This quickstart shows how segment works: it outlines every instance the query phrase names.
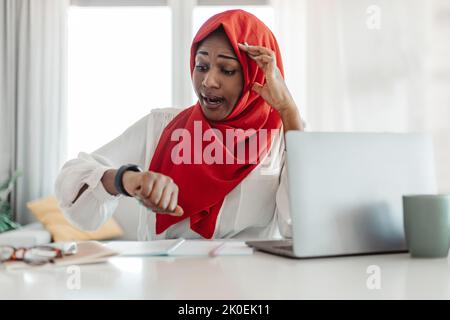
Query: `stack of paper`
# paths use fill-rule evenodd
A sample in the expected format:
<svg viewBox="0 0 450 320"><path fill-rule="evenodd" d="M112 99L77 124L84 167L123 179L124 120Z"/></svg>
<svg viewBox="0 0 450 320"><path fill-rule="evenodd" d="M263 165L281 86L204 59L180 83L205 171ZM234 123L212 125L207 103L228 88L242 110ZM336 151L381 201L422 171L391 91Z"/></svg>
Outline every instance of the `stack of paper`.
<svg viewBox="0 0 450 320"><path fill-rule="evenodd" d="M253 253L253 248L248 247L244 241L224 240L196 240L172 239L170 240L159 240L143 242L133 241L113 241L106 244L111 249L118 252L122 256L209 256L249 255Z"/></svg>

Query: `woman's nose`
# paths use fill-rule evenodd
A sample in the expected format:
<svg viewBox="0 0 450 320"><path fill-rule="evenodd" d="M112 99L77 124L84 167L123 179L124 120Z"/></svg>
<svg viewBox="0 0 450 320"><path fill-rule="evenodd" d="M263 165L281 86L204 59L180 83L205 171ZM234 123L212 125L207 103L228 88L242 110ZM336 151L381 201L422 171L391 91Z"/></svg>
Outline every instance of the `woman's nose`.
<svg viewBox="0 0 450 320"><path fill-rule="evenodd" d="M205 88L219 88L220 86L219 81L215 72L211 71L207 72L209 73L206 73L202 83Z"/></svg>

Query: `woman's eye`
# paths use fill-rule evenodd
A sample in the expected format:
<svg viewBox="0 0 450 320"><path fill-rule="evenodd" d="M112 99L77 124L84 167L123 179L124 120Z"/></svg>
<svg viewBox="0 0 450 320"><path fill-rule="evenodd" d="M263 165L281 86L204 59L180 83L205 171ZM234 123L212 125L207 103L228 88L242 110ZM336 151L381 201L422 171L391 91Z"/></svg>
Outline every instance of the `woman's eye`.
<svg viewBox="0 0 450 320"><path fill-rule="evenodd" d="M227 70L223 69L224 74L229 75L229 76L234 75L236 71L234 70Z"/></svg>
<svg viewBox="0 0 450 320"><path fill-rule="evenodd" d="M194 68L197 68L195 69L201 72L206 71L207 67L203 65L198 65Z"/></svg>

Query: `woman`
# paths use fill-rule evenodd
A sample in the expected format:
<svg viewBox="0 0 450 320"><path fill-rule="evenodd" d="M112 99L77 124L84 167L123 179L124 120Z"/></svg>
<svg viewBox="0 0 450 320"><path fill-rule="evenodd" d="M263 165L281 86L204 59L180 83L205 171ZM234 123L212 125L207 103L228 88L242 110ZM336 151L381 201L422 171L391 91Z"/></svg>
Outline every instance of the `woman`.
<svg viewBox="0 0 450 320"><path fill-rule="evenodd" d="M287 198L286 174L284 169L284 146L283 131L303 129L298 110L284 82L282 62L277 42L270 30L256 17L242 10L231 10L213 16L200 28L191 45L191 75L198 102L193 106L182 111L175 109L157 109L136 123L116 139L92 154L80 153L79 158L66 162L56 182L57 197L66 217L76 225L85 229L95 229L112 216L120 198L125 195L135 197L141 205L138 239L191 238L276 238L280 231L283 236L290 237L290 222Z"/></svg>

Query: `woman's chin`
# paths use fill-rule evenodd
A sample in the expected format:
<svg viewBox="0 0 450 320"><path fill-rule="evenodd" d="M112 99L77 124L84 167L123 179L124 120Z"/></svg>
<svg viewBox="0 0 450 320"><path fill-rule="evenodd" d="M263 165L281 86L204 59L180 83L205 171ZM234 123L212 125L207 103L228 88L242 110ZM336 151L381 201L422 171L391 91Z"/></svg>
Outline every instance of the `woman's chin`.
<svg viewBox="0 0 450 320"><path fill-rule="evenodd" d="M215 121L219 121L225 119L228 114L227 109L223 106L216 108L210 108L202 104L201 103L201 107L204 115L208 120Z"/></svg>

